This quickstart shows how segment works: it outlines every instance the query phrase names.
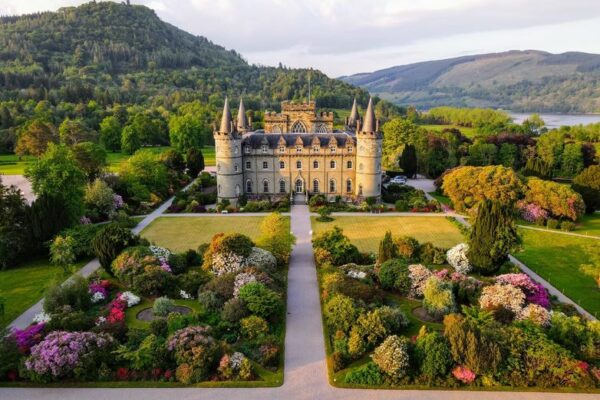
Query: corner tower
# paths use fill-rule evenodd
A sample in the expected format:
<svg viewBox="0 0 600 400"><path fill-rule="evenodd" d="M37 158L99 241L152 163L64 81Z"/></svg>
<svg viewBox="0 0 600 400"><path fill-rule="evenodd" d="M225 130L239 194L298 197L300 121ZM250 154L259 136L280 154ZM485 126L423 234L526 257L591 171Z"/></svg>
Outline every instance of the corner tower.
<svg viewBox="0 0 600 400"><path fill-rule="evenodd" d="M243 191L242 148L242 137L237 131L233 122L228 100L226 97L219 129L214 132L215 147L217 171L217 189L218 201L228 200L235 205Z"/></svg>
<svg viewBox="0 0 600 400"><path fill-rule="evenodd" d="M358 197L375 197L379 198L381 193L381 168L382 146L382 136L379 130L379 121L375 119L375 114L373 108L372 99L370 99L361 125L360 120L356 122L357 153L356 160L357 167L355 193Z"/></svg>

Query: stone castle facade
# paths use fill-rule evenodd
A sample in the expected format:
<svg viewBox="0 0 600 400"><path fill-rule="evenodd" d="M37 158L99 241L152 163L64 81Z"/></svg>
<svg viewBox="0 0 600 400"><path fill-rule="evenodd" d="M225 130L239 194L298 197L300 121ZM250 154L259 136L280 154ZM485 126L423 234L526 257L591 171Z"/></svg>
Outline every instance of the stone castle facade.
<svg viewBox="0 0 600 400"><path fill-rule="evenodd" d="M242 194L250 198L268 197L297 194L322 194L331 199L340 196L347 201L370 197L381 197L381 174L382 138L371 100L362 119L359 114L355 100L344 130L333 130L333 113L317 113L315 102L296 104L283 101L281 113L266 112L264 129L253 131L246 115L243 101L240 102L237 118L233 121L229 104L226 98L220 128L214 132L217 170L217 190L219 202L226 199L235 204Z"/></svg>

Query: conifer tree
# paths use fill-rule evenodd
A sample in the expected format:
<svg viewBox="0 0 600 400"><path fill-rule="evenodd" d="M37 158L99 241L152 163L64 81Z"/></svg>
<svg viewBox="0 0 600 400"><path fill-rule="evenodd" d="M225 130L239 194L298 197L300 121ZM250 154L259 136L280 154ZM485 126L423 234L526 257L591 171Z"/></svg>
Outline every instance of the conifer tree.
<svg viewBox="0 0 600 400"><path fill-rule="evenodd" d="M471 263L477 270L483 274L490 274L496 271L508 257L509 252L519 241L517 231L512 216L511 209L495 201L485 200L480 203L474 225L471 233L469 247L468 258Z"/></svg>
<svg viewBox="0 0 600 400"><path fill-rule="evenodd" d="M391 232L387 231L384 237L381 241L379 245L379 250L378 254L377 263L380 265L386 261L397 257L397 246L393 240Z"/></svg>
<svg viewBox="0 0 600 400"><path fill-rule="evenodd" d="M399 160L399 165L408 178L413 178L417 171L417 158L415 146L411 144L407 144L404 148Z"/></svg>

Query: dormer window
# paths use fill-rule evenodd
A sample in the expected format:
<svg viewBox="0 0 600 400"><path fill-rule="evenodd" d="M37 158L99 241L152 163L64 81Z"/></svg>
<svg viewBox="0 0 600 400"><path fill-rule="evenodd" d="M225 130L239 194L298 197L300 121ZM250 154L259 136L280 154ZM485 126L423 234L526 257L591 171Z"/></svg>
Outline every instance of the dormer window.
<svg viewBox="0 0 600 400"><path fill-rule="evenodd" d="M263 144L261 148L262 148L262 152L265 153L269 152L268 151L268 145L264 144Z"/></svg>
<svg viewBox="0 0 600 400"><path fill-rule="evenodd" d="M336 148L338 148L334 145L333 145L329 146L329 148L331 153L335 153L336 152Z"/></svg>
<svg viewBox="0 0 600 400"><path fill-rule="evenodd" d="M285 149L286 149L284 145L280 145L279 148L279 153L285 153Z"/></svg>
<svg viewBox="0 0 600 400"><path fill-rule="evenodd" d="M312 149L314 153L315 152L319 152L320 150L320 146L318 145L313 145Z"/></svg>
<svg viewBox="0 0 600 400"><path fill-rule="evenodd" d="M353 151L353 146L349 145L348 147L347 145L347 152L352 153Z"/></svg>
<svg viewBox="0 0 600 400"><path fill-rule="evenodd" d="M302 145L296 145L296 151L297 153L301 153L302 151Z"/></svg>

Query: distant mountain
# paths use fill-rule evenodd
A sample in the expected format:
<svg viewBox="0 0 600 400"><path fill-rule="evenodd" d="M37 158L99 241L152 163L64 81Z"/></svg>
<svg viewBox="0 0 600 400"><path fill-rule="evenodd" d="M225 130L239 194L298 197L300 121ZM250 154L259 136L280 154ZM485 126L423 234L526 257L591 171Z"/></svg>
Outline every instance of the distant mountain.
<svg viewBox="0 0 600 400"><path fill-rule="evenodd" d="M190 34L159 19L153 10L143 6L132 6L110 2L92 2L76 7L65 7L57 11L0 18L0 100L49 100L53 102L87 103L91 99L102 105L113 104L171 103L179 101L221 99L226 94L236 97L245 92L247 105L258 108L277 106L280 100L306 98L308 91L308 70L249 65L238 53L215 44L204 37ZM354 95L366 104L369 94L361 89L331 78L318 71L311 71L312 93L322 107L350 107Z"/></svg>
<svg viewBox="0 0 600 400"><path fill-rule="evenodd" d="M371 92L400 105L414 105L421 109L444 105L466 107L487 107L502 108L516 111L571 112L585 113L600 112L600 55L575 52L556 54L532 50L468 56L392 67L370 73L362 73L339 78L346 82L363 87Z"/></svg>

